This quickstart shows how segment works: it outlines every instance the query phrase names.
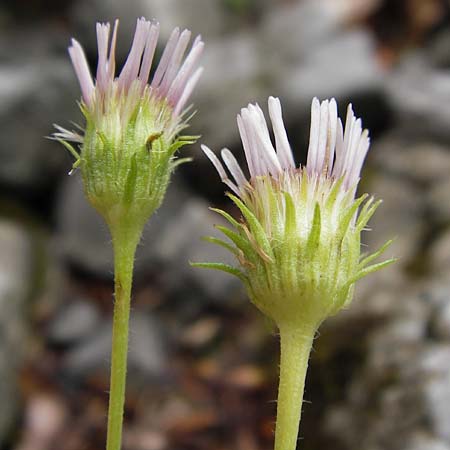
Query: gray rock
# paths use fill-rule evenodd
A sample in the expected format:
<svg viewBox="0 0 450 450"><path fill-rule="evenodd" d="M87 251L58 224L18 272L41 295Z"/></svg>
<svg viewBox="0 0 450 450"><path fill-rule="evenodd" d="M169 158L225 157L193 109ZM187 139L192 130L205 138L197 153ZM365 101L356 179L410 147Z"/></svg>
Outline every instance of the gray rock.
<svg viewBox="0 0 450 450"><path fill-rule="evenodd" d="M413 363L413 365L417 370L417 375L426 381L430 381L433 379L437 379L447 374L450 367L450 346L447 344L436 344L434 345L430 345L424 348L422 352L418 356Z"/></svg>
<svg viewBox="0 0 450 450"><path fill-rule="evenodd" d="M85 270L101 276L111 277L113 273L113 256L110 235L106 225L101 217L88 203L84 195L81 177L78 171L73 175L64 179L56 206L56 210L59 232L56 238L55 247L57 252L67 260L79 266Z"/></svg>
<svg viewBox="0 0 450 450"><path fill-rule="evenodd" d="M179 182L174 182L170 186L164 203L154 215L145 229L141 243L138 247L135 263L135 270L138 275L153 270L164 274L168 281L168 289L172 291L180 289L184 290L187 283L196 284L199 294L215 298L228 300L231 292L239 285L232 276L219 272L190 268L189 261L232 262L230 253L220 247L201 241L202 236L217 234L213 224L225 224L222 218L209 210L206 202L189 196L188 190ZM88 203L83 194L81 180L77 175L67 178L58 202L59 234L56 247L65 259L90 272L104 278L111 278L113 273L113 257L109 233L101 218Z"/></svg>
<svg viewBox="0 0 450 450"><path fill-rule="evenodd" d="M418 432L411 437L405 447L409 450L450 450L450 445L447 444L438 439L437 439L426 433L422 432L422 433Z"/></svg>
<svg viewBox="0 0 450 450"><path fill-rule="evenodd" d="M448 448L450 441L448 426L450 411L449 405L450 349L444 323L444 310L449 306L448 283L433 280L423 284L398 287L391 291L391 308L386 304L379 317L378 324L360 338L365 342L363 364L353 375L347 388L344 402L331 405L325 419L325 428L348 448L364 448L390 450L400 450L412 448ZM361 308L358 313L367 321L369 313Z"/></svg>
<svg viewBox="0 0 450 450"><path fill-rule="evenodd" d="M136 311L132 311L130 319L129 349L128 360L128 369L131 379L135 381L149 376L161 377L167 369L167 338L154 318L147 314ZM110 368L112 325L111 320L104 320L97 326L95 331L88 336L65 355L63 367L69 375L85 378L98 371L108 372Z"/></svg>
<svg viewBox="0 0 450 450"><path fill-rule="evenodd" d="M450 299L448 298L445 304L440 308L436 311L431 325L434 335L440 340L445 340L450 341Z"/></svg>
<svg viewBox="0 0 450 450"><path fill-rule="evenodd" d="M82 342L70 351L65 354L63 366L66 371L73 376L77 376L85 378L89 374L98 370L107 371L110 363L112 327L111 321L104 321L97 327L94 335L90 335Z"/></svg>
<svg viewBox="0 0 450 450"><path fill-rule="evenodd" d="M222 35L226 32L230 23L223 2L212 2L208 0L187 0L180 2L177 0L154 0L150 1L140 0L136 2L141 10L145 12L144 16L157 18L162 27L162 36L167 38L174 27L178 26L188 28L195 34L200 34L209 38Z"/></svg>
<svg viewBox="0 0 450 450"><path fill-rule="evenodd" d="M0 146L0 180L17 188L33 187L33 191L45 187L54 181L56 175L63 172L70 163L70 158L60 145L45 139L53 131L52 123L66 125L69 119L78 121L80 117L76 103L79 93L75 77L67 57L58 57L58 50L51 45L54 36L50 30L46 33L38 33L33 30L27 30L3 36L0 40L5 48L0 50L8 55L0 69L0 132L2 139ZM6 48L15 50L7 52ZM22 42L27 42L26 48Z"/></svg>
<svg viewBox="0 0 450 450"><path fill-rule="evenodd" d="M328 1L305 0L300 2L291 2L281 5L272 3L266 11L261 23L262 39L278 50L275 54L268 57L280 57L296 65L300 62L305 54L310 55L325 42L333 41L341 32L348 20L352 20L357 16L367 14L370 9L369 2L362 4L353 0L346 0L338 2Z"/></svg>
<svg viewBox="0 0 450 450"><path fill-rule="evenodd" d="M226 146L231 147L240 142L236 122L236 117L241 108L245 106L250 102L258 102L265 104L270 90L267 85L265 72L261 71L261 54L258 40L253 33L241 31L206 44L202 63L205 69L193 98L195 108L198 112L193 121L193 129L198 130L202 135L202 141L212 148L217 151Z"/></svg>
<svg viewBox="0 0 450 450"><path fill-rule="evenodd" d="M0 378L2 382L0 386L0 403L9 406L0 409L0 442L10 426L17 411L18 402L17 381L17 370L23 360L28 332L26 303L31 294L32 282L34 276L33 255L33 248L32 243L24 228L20 224L2 219L0 223L0 311Z"/></svg>
<svg viewBox="0 0 450 450"><path fill-rule="evenodd" d="M429 185L446 180L450 171L450 152L448 147L429 141L415 142L396 131L391 133L378 142L371 152L375 165L382 170L387 171L393 176L409 179L415 182Z"/></svg>
<svg viewBox="0 0 450 450"><path fill-rule="evenodd" d="M143 16L150 20L156 20L160 23L162 40L167 40L174 27L186 28L190 29L194 35L201 34L208 37L221 35L228 29L227 12L221 2L212 2L208 0L188 0L181 2L177 0L132 0L126 3L116 0L111 0L107 3L100 0L81 0L75 2L71 10L70 18L73 24L74 33L79 33L84 35L87 40L82 42L91 50L96 50L96 45L94 29L94 20L99 20L113 22L116 18L120 18L120 35L118 41L119 50L118 54L119 58L124 58L129 47L135 24L137 18ZM197 14L200 9L203 14Z"/></svg>
<svg viewBox="0 0 450 450"><path fill-rule="evenodd" d="M165 232L157 243L154 249L169 264L166 273L169 286L176 286L183 290L187 280L191 281L210 297L214 299L228 301L233 297L233 292L239 288L240 281L227 274L213 270L193 268L189 266L188 261L197 262L222 262L236 265L233 255L222 247L202 241L202 237L207 236L223 237L214 227L215 223L224 225L224 220L218 215L209 211L205 202L197 199L191 198L185 202L175 218L168 223Z"/></svg>
<svg viewBox="0 0 450 450"><path fill-rule="evenodd" d="M424 305L426 305L429 311L429 335L438 342L443 343L450 341L450 287L447 274L448 270L447 266L447 271L433 272L433 277L427 286L423 291L421 295L421 299Z"/></svg>
<svg viewBox="0 0 450 450"><path fill-rule="evenodd" d="M436 33L432 40L430 42L427 48L426 55L427 59L433 67L447 67L450 63L450 58L447 50L450 44L450 33L448 29L444 28Z"/></svg>
<svg viewBox="0 0 450 450"><path fill-rule="evenodd" d="M448 276L450 269L450 229L444 229L442 233L437 236L431 246L429 253L429 267L434 276L438 276L439 275L444 276Z"/></svg>
<svg viewBox="0 0 450 450"><path fill-rule="evenodd" d="M273 8L272 13L267 15L261 26L260 35L262 68L265 68L270 84L266 89L282 97L287 105L287 111L298 113L308 108L313 97L344 97L353 92L370 91L380 91L384 76L375 56L375 43L372 36L364 29L344 30L343 24L357 12L358 7L350 1L344 6L342 2L337 8L332 2L319 2L309 1L291 3L279 8Z"/></svg>
<svg viewBox="0 0 450 450"><path fill-rule="evenodd" d="M450 209L448 206L450 195L450 179L447 174L447 177L436 181L430 189L428 193L428 203L433 219L439 224L445 224L450 223ZM448 154L448 159L450 159L450 151Z"/></svg>
<svg viewBox="0 0 450 450"><path fill-rule="evenodd" d="M96 331L99 324L101 322L100 313L93 303L88 299L79 299L66 304L57 314L49 326L48 335L51 340L58 343L68 344L82 340Z"/></svg>
<svg viewBox="0 0 450 450"><path fill-rule="evenodd" d="M368 344L367 366L371 375L382 376L388 370L394 370L399 373L403 373L409 363L420 347L423 340L427 332L427 321L428 313L426 305L422 303L415 292L410 292L408 296L416 296L409 302L405 302L406 295L400 300L400 305L395 305L396 309L391 309L390 317L386 318L381 326L376 330L370 334Z"/></svg>
<svg viewBox="0 0 450 450"><path fill-rule="evenodd" d="M448 124L450 120L450 106L443 99L450 95L450 74L447 70L431 66L422 51L407 55L387 79L386 88L389 100L400 121L408 126L413 135L427 134L444 138L448 137Z"/></svg>
<svg viewBox="0 0 450 450"><path fill-rule="evenodd" d="M450 345L446 344L430 346L423 352L418 363L423 372L422 374L423 384L422 391L424 398L425 408L425 412L429 417L432 429L436 437L447 443L450 443L450 431L448 424L450 421L450 386L449 382L450 376Z"/></svg>
<svg viewBox="0 0 450 450"><path fill-rule="evenodd" d="M264 107L270 94L282 97L287 125L294 123L298 126L299 117L306 118L313 96L345 97L356 91L381 92L384 75L376 60L375 43L370 34L364 30L342 31L342 18L336 10L317 1L290 3L284 6L271 9L260 23L250 31L240 31L227 35L221 36L220 40L208 40L204 58L205 71L194 100L199 113L193 126L201 131L205 141L214 148L230 147L239 141L234 120L239 110L249 102L260 102Z"/></svg>
<svg viewBox="0 0 450 450"><path fill-rule="evenodd" d="M285 75L276 79L274 91L280 93L282 97L298 104L305 104L309 106L312 97L317 96L321 98L332 97L343 97L350 96L354 93L367 91L374 92L381 91L384 76L375 59L375 44L372 37L364 29L351 32L339 32L323 42L319 40L317 46L310 49L297 65L292 65ZM288 64L287 60L282 64Z"/></svg>
<svg viewBox="0 0 450 450"><path fill-rule="evenodd" d="M167 369L170 356L168 349L167 334L155 318L147 314L142 313L140 314L136 311L131 315L130 326L130 335L129 358L131 370L138 372L145 379L146 375L161 376Z"/></svg>
<svg viewBox="0 0 450 450"><path fill-rule="evenodd" d="M387 258L393 256L400 259L393 266L389 268L386 275L398 276L398 272L402 270L413 261L417 253L421 237L425 231L425 224L423 223L424 193L421 189L412 183L398 177L393 177L380 173L374 173L370 179L370 186L360 189L369 192L377 199L381 199L382 203L369 222L369 229L374 230L363 234L362 241L372 250L378 248L388 240L394 238L394 242L386 253Z"/></svg>
<svg viewBox="0 0 450 450"><path fill-rule="evenodd" d="M429 304L433 311L439 310L449 303L450 295L449 296L450 289L450 285L447 277L432 277L429 282L423 290L421 295L421 299L424 303Z"/></svg>

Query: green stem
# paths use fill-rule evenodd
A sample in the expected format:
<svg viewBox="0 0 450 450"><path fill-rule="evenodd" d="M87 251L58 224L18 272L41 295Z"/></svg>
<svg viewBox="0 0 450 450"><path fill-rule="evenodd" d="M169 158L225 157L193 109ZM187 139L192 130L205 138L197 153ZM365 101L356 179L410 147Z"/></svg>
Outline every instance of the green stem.
<svg viewBox="0 0 450 450"><path fill-rule="evenodd" d="M281 351L280 358L280 377L277 408L277 418L275 436L275 450L295 450L297 446L297 442L306 375L308 366L308 362L315 331L308 329L295 329L292 327L280 327L280 334Z"/></svg>
<svg viewBox="0 0 450 450"><path fill-rule="evenodd" d="M124 408L126 380L128 341L131 290L133 273L134 257L140 233L117 231L112 230L114 253L115 287L115 295L113 321L111 363L110 388L108 419L107 439L106 450L121 450L121 444Z"/></svg>

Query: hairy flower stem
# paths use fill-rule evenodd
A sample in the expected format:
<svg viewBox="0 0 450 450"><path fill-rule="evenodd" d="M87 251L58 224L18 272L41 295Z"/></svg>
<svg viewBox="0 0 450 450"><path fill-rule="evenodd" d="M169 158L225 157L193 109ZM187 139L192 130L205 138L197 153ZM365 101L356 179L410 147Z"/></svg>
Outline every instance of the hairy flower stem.
<svg viewBox="0 0 450 450"><path fill-rule="evenodd" d="M140 233L132 232L123 229L116 231L112 230L114 253L115 289L111 361L110 390L108 418L107 439L106 450L121 450L121 443L125 396L129 326L130 304L134 257Z"/></svg>
<svg viewBox="0 0 450 450"><path fill-rule="evenodd" d="M290 326L280 327L280 341L281 345L280 364L280 377L277 408L277 415L274 450L296 450L297 442L306 375L308 366L308 361L311 349L315 331L307 328L298 329L297 327Z"/></svg>

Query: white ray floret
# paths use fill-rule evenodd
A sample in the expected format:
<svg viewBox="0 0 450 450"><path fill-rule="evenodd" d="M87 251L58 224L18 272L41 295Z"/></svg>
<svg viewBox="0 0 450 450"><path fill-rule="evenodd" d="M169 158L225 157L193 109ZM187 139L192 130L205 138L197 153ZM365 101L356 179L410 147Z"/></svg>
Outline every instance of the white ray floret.
<svg viewBox="0 0 450 450"><path fill-rule="evenodd" d="M305 171L310 178L335 180L342 179L342 190L355 192L359 180L361 168L370 145L368 131L362 129L361 119L355 118L351 104L347 107L347 115L344 129L338 114L337 102L334 98L320 102L317 98L313 98L311 109L311 120L309 146L306 166L297 168L301 171ZM257 105L249 104L247 108L243 108L237 117L237 121L250 176L250 182L260 176L271 176L277 181L281 174L294 171L296 166L283 121L280 100L271 96L268 101L268 107L275 143L272 142L268 126L261 108ZM227 150L222 151L222 158L231 175L230 180L223 165L213 152L205 146L201 147L216 168L223 182L235 192L243 193L249 182L233 155Z"/></svg>

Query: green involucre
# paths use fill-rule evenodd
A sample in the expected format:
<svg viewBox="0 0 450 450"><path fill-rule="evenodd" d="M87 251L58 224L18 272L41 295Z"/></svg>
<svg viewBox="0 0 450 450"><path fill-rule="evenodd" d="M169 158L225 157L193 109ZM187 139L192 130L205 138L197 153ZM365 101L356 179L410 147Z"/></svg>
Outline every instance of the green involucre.
<svg viewBox="0 0 450 450"><path fill-rule="evenodd" d="M213 209L230 222L231 228L216 226L231 242L225 242L213 237L209 240L228 249L237 257L239 264L236 268L219 264L198 263L193 265L222 270L237 276L244 281L250 299L262 312L273 319L279 327L309 324L315 330L325 318L335 314L352 300L354 283L360 278L393 262L393 258L379 264L369 265L389 247L390 241L373 254L362 258L360 252L360 234L380 203L364 195L354 200L351 194L342 190L340 181L334 182L324 181L309 182L306 175L297 176L293 185L288 185L285 180L276 182L268 177L258 177L247 190L242 199L229 195L242 214L243 219L240 223L224 211Z"/></svg>
<svg viewBox="0 0 450 450"><path fill-rule="evenodd" d="M197 136L176 136L186 126L172 117L172 109L161 100L155 99L145 93L140 100L128 113L124 105L109 105L101 111L88 111L83 104L80 107L86 119L86 127L79 154L69 143L62 142L76 158L73 168L80 167L86 196L90 202L104 218L112 230L123 227L135 229L139 234L146 221L162 202L173 170L180 163L186 162L189 158L176 159L175 152L184 145L194 143Z"/></svg>

